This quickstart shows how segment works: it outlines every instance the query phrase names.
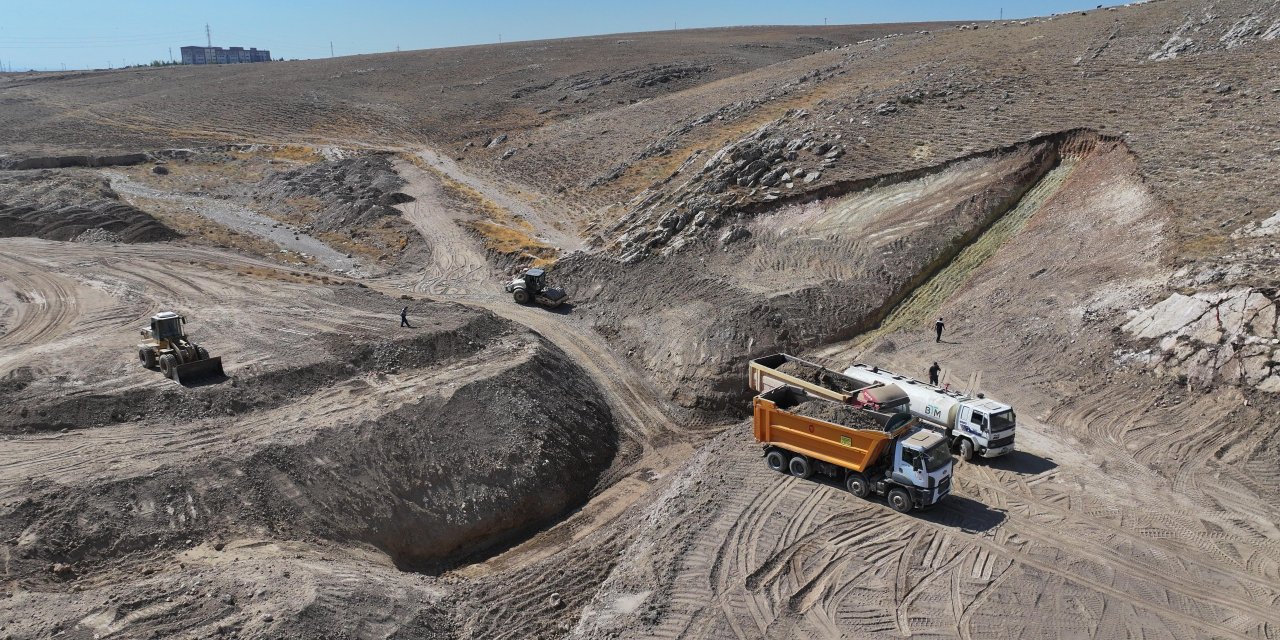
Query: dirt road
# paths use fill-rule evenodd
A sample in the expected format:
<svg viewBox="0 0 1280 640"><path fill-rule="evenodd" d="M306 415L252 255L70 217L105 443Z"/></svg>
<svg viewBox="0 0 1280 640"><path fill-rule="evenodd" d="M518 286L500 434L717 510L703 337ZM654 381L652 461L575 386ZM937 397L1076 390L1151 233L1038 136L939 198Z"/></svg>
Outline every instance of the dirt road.
<svg viewBox="0 0 1280 640"><path fill-rule="evenodd" d="M356 261L319 240L241 205L217 199L163 191L134 182L122 173L107 171L112 189L129 198L139 198L176 203L201 216L235 231L262 238L288 251L292 251L304 257L312 257L331 272L347 275L361 275L356 269Z"/></svg>

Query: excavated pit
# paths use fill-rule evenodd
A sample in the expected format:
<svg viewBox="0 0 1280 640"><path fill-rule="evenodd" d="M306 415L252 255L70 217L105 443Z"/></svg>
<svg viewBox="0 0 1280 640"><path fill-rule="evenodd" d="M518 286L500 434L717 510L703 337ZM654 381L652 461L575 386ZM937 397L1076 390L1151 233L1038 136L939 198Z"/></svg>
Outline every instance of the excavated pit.
<svg viewBox="0 0 1280 640"><path fill-rule="evenodd" d="M558 349L537 335L487 313L453 305L419 304L420 313L434 317L438 327L409 338L389 339L373 335L334 334L316 337L309 362L256 373L236 372L224 383L183 389L158 376L144 388L32 406L27 415L60 415L58 423L10 423L20 410L4 418L10 430L30 431L67 424L93 426L95 415L111 415L123 420L60 433L9 436L25 443L47 443L50 463L24 476L3 477L0 496L0 539L8 540L9 575L20 583L54 589L69 577L47 569L60 563L82 576L108 567L135 566L158 549L179 550L198 543L257 538L331 543L376 549L402 570L433 573L481 558L552 524L585 502L619 445L609 407L589 378ZM61 463L92 470L95 446L106 456L134 455L145 462L121 477L105 466L71 480L58 470ZM110 448L144 434L165 433L165 446L156 451L121 453ZM30 402L29 387L5 392Z"/></svg>
<svg viewBox="0 0 1280 640"><path fill-rule="evenodd" d="M1122 143L1090 132L1070 131L954 160L931 168L823 188L818 198L767 209L751 206L737 212L729 229L704 228L696 242L686 242L681 249L626 262L601 254L569 256L557 266L556 275L597 330L656 378L678 405L716 414L740 414L748 404L740 373L750 359L772 352L796 352L863 334L879 326L901 302L954 261L972 246L998 245L1018 229L1061 184L1077 156ZM979 252L974 259L979 265L986 254Z"/></svg>

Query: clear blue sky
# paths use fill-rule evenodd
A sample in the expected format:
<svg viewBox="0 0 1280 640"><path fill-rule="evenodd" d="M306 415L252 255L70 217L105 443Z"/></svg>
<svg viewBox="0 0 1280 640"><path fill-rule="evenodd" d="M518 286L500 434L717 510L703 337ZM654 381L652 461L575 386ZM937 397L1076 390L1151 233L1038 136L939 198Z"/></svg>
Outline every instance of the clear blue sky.
<svg viewBox="0 0 1280 640"><path fill-rule="evenodd" d="M699 0L632 0L625 2L575 0L521 1L514 0L428 1L394 0L318 0L311 2L272 0L229 0L146 2L127 0L0 0L0 64L13 69L105 68L169 58L169 48L205 43L204 24L211 25L214 46L251 46L270 49L274 57L301 58L328 57L331 40L336 55L430 48L486 43L626 32L742 25L787 24L850 24L880 22L996 19L1002 8L1006 19L1093 8L1098 1L1060 0L1001 1L907 0L899 2L836 0L745 0L716 2Z"/></svg>

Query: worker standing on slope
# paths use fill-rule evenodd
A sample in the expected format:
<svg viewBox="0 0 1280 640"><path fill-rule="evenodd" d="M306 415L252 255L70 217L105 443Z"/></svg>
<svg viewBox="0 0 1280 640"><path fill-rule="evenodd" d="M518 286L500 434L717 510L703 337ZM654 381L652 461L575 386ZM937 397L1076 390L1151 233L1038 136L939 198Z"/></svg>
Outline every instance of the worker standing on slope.
<svg viewBox="0 0 1280 640"><path fill-rule="evenodd" d="M936 360L928 370L929 380L929 385L938 386L941 368Z"/></svg>
<svg viewBox="0 0 1280 640"><path fill-rule="evenodd" d="M402 310L400 314L401 322L400 326L403 327L414 328L408 323L407 318L408 306L405 306Z"/></svg>
<svg viewBox="0 0 1280 640"><path fill-rule="evenodd" d="M941 338L944 330L945 324L942 317L939 317L935 324L936 336L935 342L941 342Z"/></svg>

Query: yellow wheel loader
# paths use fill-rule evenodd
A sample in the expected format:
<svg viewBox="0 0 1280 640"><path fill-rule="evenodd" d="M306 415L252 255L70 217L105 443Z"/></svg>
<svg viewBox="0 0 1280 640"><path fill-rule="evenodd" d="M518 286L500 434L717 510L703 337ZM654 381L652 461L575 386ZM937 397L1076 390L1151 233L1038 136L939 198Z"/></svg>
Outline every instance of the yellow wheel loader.
<svg viewBox="0 0 1280 640"><path fill-rule="evenodd" d="M150 326L140 330L144 341L138 344L138 357L143 366L149 369L159 368L164 375L182 384L199 378L224 375L221 357L211 358L206 349L190 341L184 332L185 317L175 313L166 311L154 315L150 320Z"/></svg>

